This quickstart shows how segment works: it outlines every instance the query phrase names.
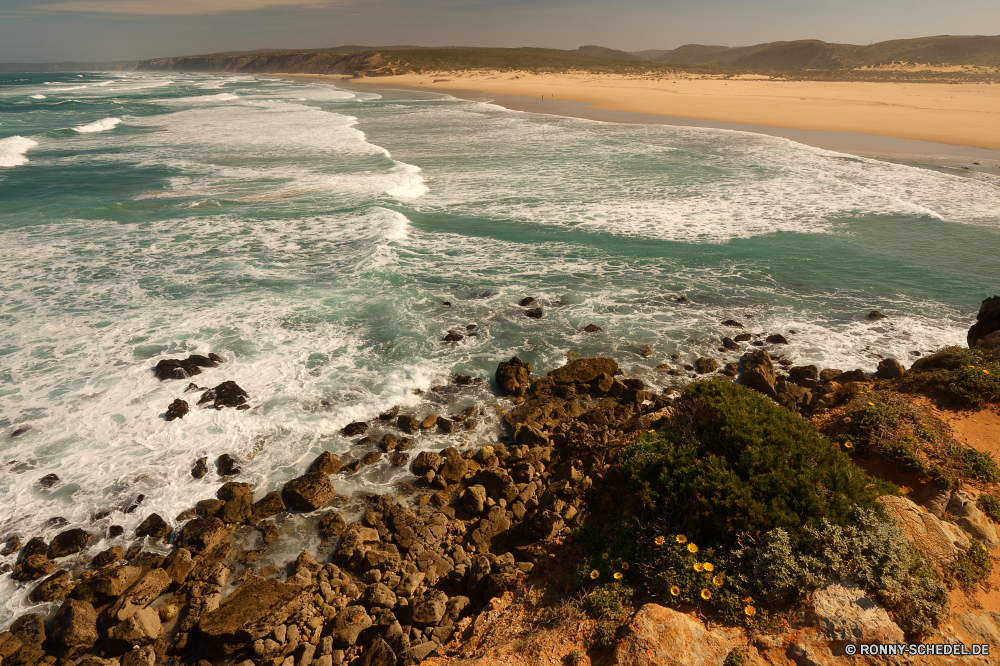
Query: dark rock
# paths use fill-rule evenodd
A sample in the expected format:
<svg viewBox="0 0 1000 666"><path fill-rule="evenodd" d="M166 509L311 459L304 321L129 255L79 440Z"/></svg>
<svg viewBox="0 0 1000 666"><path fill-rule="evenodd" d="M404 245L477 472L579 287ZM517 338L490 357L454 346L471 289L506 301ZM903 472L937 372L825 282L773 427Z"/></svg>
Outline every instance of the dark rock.
<svg viewBox="0 0 1000 666"><path fill-rule="evenodd" d="M766 337L766 342L769 344L788 344L788 340L784 336L780 334L771 334Z"/></svg>
<svg viewBox="0 0 1000 666"><path fill-rule="evenodd" d="M190 521L181 528L176 544L180 548L185 548L194 554L201 554L218 544L228 533L224 523L217 518L198 518Z"/></svg>
<svg viewBox="0 0 1000 666"><path fill-rule="evenodd" d="M111 525L108 530L108 538L112 539L122 535L124 532L124 527L119 525Z"/></svg>
<svg viewBox="0 0 1000 666"><path fill-rule="evenodd" d="M443 339L444 342L458 342L464 339L465 336L459 333L452 331L450 331Z"/></svg>
<svg viewBox="0 0 1000 666"><path fill-rule="evenodd" d="M239 474L241 470L234 458L228 454L222 454L217 460L219 471L219 476L225 477Z"/></svg>
<svg viewBox="0 0 1000 666"><path fill-rule="evenodd" d="M137 527L135 532L137 537L141 538L147 536L155 538L165 538L169 536L172 530L163 518L154 512L148 517Z"/></svg>
<svg viewBox="0 0 1000 666"><path fill-rule="evenodd" d="M362 435L367 432L368 427L365 422L353 422L341 429L341 434L348 437L352 437Z"/></svg>
<svg viewBox="0 0 1000 666"><path fill-rule="evenodd" d="M866 382L870 380L867 375L862 369L857 369L845 372L838 376L837 381L843 384L850 382Z"/></svg>
<svg viewBox="0 0 1000 666"><path fill-rule="evenodd" d="M404 432L410 434L416 433L420 428L420 422L411 416L407 415L400 415L397 420L397 427Z"/></svg>
<svg viewBox="0 0 1000 666"><path fill-rule="evenodd" d="M282 492L282 496L287 506L300 511L313 511L330 502L335 496L334 487L327 475L321 472L311 472L291 480L284 485Z"/></svg>
<svg viewBox="0 0 1000 666"><path fill-rule="evenodd" d="M812 364L807 366L793 366L788 370L789 380L796 384L805 388L810 388L816 385L819 375L818 367Z"/></svg>
<svg viewBox="0 0 1000 666"><path fill-rule="evenodd" d="M976 348L984 352L988 359L1000 360L1000 330L996 330L981 337L976 342ZM912 355L921 356L920 352L911 352Z"/></svg>
<svg viewBox="0 0 1000 666"><path fill-rule="evenodd" d="M75 528L60 533L54 537L48 549L47 553L48 559L55 559L81 552L88 545L92 538L91 533L79 528Z"/></svg>
<svg viewBox="0 0 1000 666"><path fill-rule="evenodd" d="M423 451L418 454L412 466L412 469L415 475L420 476L424 475L429 471L437 472L441 467L443 461L440 455L431 451Z"/></svg>
<svg viewBox="0 0 1000 666"><path fill-rule="evenodd" d="M30 427L23 427L15 429L9 436L9 440L20 436L26 433L30 430Z"/></svg>
<svg viewBox="0 0 1000 666"><path fill-rule="evenodd" d="M739 328L741 329L744 328L744 325L737 321L732 319L728 319L721 322L722 325L730 327Z"/></svg>
<svg viewBox="0 0 1000 666"><path fill-rule="evenodd" d="M392 465L397 467L404 466L408 462L409 458L409 454L402 452L398 452L391 454L390 461Z"/></svg>
<svg viewBox="0 0 1000 666"><path fill-rule="evenodd" d="M73 658L92 648L98 639L97 620L97 614L93 606L89 602L73 599L69 599L63 603L52 622L52 633L50 641L58 653L69 658Z"/></svg>
<svg viewBox="0 0 1000 666"><path fill-rule="evenodd" d="M21 644L19 651L11 655L11 661L4 659L4 664L14 664L20 666L34 666L39 663L44 655L43 645L46 641L47 635L45 624L41 616L33 612L19 617L10 624L9 631Z"/></svg>
<svg viewBox="0 0 1000 666"><path fill-rule="evenodd" d="M343 463L337 455L327 451L324 451L311 463L307 470L309 472L321 472L328 475L336 474L341 470Z"/></svg>
<svg viewBox="0 0 1000 666"><path fill-rule="evenodd" d="M44 488L50 488L54 486L59 483L60 479L56 474L52 473L44 476L39 480L39 485Z"/></svg>
<svg viewBox="0 0 1000 666"><path fill-rule="evenodd" d="M721 371L721 375L722 374L729 377L736 377L738 373L739 369L739 364L732 362L728 362L724 367Z"/></svg>
<svg viewBox="0 0 1000 666"><path fill-rule="evenodd" d="M64 596L70 581L70 574L66 571L58 571L37 585L28 596L29 600L33 603L40 603L56 601Z"/></svg>
<svg viewBox="0 0 1000 666"><path fill-rule="evenodd" d="M525 315L530 318L539 319L543 317L543 312L542 308L532 308L525 311Z"/></svg>
<svg viewBox="0 0 1000 666"><path fill-rule="evenodd" d="M372 645L365 651L361 659L359 666L397 666L397 656L387 642L380 637L376 639Z"/></svg>
<svg viewBox="0 0 1000 666"><path fill-rule="evenodd" d="M384 451L388 452L392 452L396 450L398 443L398 439L394 435L390 434L385 434L379 443L380 448Z"/></svg>
<svg viewBox="0 0 1000 666"><path fill-rule="evenodd" d="M1000 330L1000 296L995 296L982 301L980 309L977 315L977 322L970 327L967 336L967 343L970 348L976 347L980 340L995 331Z"/></svg>
<svg viewBox="0 0 1000 666"><path fill-rule="evenodd" d="M21 548L22 544L20 536L16 534L11 534L6 540L2 549L0 549L0 556L6 556L18 551Z"/></svg>
<svg viewBox="0 0 1000 666"><path fill-rule="evenodd" d="M208 471L207 461L207 457L200 457L191 469L191 474L193 478L198 479L205 477Z"/></svg>
<svg viewBox="0 0 1000 666"><path fill-rule="evenodd" d="M603 330L602 328L594 324L588 324L583 330L586 332L591 333L602 332Z"/></svg>
<svg viewBox="0 0 1000 666"><path fill-rule="evenodd" d="M221 409L225 407L236 408L238 409L245 406L249 397L246 391L230 380L225 382L206 392L199 401L199 403L211 401L216 409ZM206 396L211 396L207 401Z"/></svg>
<svg viewBox="0 0 1000 666"><path fill-rule="evenodd" d="M279 492L275 491L270 491L262 498L258 502L253 503L251 511L251 520L255 523L267 518L278 514L286 510L287 508Z"/></svg>
<svg viewBox="0 0 1000 666"><path fill-rule="evenodd" d="M397 405L390 409L380 414L378 417L379 420L388 421L393 419L397 417L401 408Z"/></svg>
<svg viewBox="0 0 1000 666"><path fill-rule="evenodd" d="M10 664L10 657L19 651L22 646L21 640L10 631L5 631L0 634L0 663L6 662Z"/></svg>
<svg viewBox="0 0 1000 666"><path fill-rule="evenodd" d="M226 503L217 515L222 521L228 524L238 523L251 519L253 510L253 492L250 484L235 482L226 482L217 492L217 496Z"/></svg>
<svg viewBox="0 0 1000 666"><path fill-rule="evenodd" d="M204 518L217 517L225 505L225 501L212 498L201 500L197 502L195 507L197 516Z"/></svg>
<svg viewBox="0 0 1000 666"><path fill-rule="evenodd" d="M522 299L519 303L520 306L525 307L535 302L537 300L533 297L527 297Z"/></svg>
<svg viewBox="0 0 1000 666"><path fill-rule="evenodd" d="M261 532L261 536L265 544L271 544L279 538L280 534L276 526L268 522L262 521L255 526L257 530Z"/></svg>
<svg viewBox="0 0 1000 666"><path fill-rule="evenodd" d="M537 511L525 519L523 524L528 535L537 540L546 540L553 537L561 531L564 526L564 521L560 515L550 510Z"/></svg>
<svg viewBox="0 0 1000 666"><path fill-rule="evenodd" d="M416 666L441 647L436 641L431 640L425 642L412 644L409 648L403 651L399 658L399 663L405 666Z"/></svg>
<svg viewBox="0 0 1000 666"><path fill-rule="evenodd" d="M411 612L411 623L415 626L422 627L437 626L444 617L447 609L448 596L443 592L435 589L428 589L423 595L414 601Z"/></svg>
<svg viewBox="0 0 1000 666"><path fill-rule="evenodd" d="M375 451L377 452L369 452L365 454L361 461L362 466L372 465L382 459L383 453Z"/></svg>
<svg viewBox="0 0 1000 666"><path fill-rule="evenodd" d="M166 411L165 420L170 421L180 418L183 418L189 411L189 407L188 402L179 398L173 401L168 407Z"/></svg>
<svg viewBox="0 0 1000 666"><path fill-rule="evenodd" d="M705 357L700 357L695 363L695 367L700 374L708 374L716 371L719 367L718 361Z"/></svg>
<svg viewBox="0 0 1000 666"><path fill-rule="evenodd" d="M132 513L141 505L145 498L145 494L138 494L129 506L126 507L123 511L123 513L128 514Z"/></svg>
<svg viewBox="0 0 1000 666"><path fill-rule="evenodd" d="M885 319L888 317L882 314L876 310L872 310L867 316L868 319L875 321Z"/></svg>
<svg viewBox="0 0 1000 666"><path fill-rule="evenodd" d="M372 626L372 620L363 606L348 606L336 614L331 622L328 622L324 628L324 633L332 637L334 647L343 649L348 648L355 644L361 632Z"/></svg>
<svg viewBox="0 0 1000 666"><path fill-rule="evenodd" d="M755 350L745 354L740 358L744 369L741 382L746 386L763 394L773 397L775 394L774 390L777 379L775 370L769 354L764 350Z"/></svg>
<svg viewBox="0 0 1000 666"><path fill-rule="evenodd" d="M311 601L311 594L298 586L282 583L276 580L251 576L215 610L202 616L198 624L199 632L206 642L210 653L229 656L247 648L256 640L262 639L277 625L283 623Z"/></svg>
<svg viewBox="0 0 1000 666"><path fill-rule="evenodd" d="M437 420L437 426L443 433L447 434L451 434L455 427L455 423L453 420L446 418L442 418Z"/></svg>
<svg viewBox="0 0 1000 666"><path fill-rule="evenodd" d="M843 371L838 369L823 369L819 374L819 379L822 383L826 383L837 380L843 373Z"/></svg>
<svg viewBox="0 0 1000 666"><path fill-rule="evenodd" d="M184 379L202 373L201 367L214 367L219 363L203 356L193 355L186 359L161 359L153 369L155 375L161 380L172 379Z"/></svg>
<svg viewBox="0 0 1000 666"><path fill-rule="evenodd" d="M891 357L882 360L878 365L875 376L880 379L892 379L900 377L905 373L905 369L897 359Z"/></svg>
<svg viewBox="0 0 1000 666"><path fill-rule="evenodd" d="M746 342L752 340L752 335L748 333L742 333L735 336L734 341L737 342Z"/></svg>
<svg viewBox="0 0 1000 666"><path fill-rule="evenodd" d="M526 394L532 379L531 373L532 369L530 364L523 362L520 358L515 356L509 361L499 363L495 375L496 383L504 395L522 396Z"/></svg>
<svg viewBox="0 0 1000 666"><path fill-rule="evenodd" d="M346 474L354 474L361 468L362 464L362 460L354 460L345 464L341 471Z"/></svg>
<svg viewBox="0 0 1000 666"><path fill-rule="evenodd" d="M724 337L722 340L722 345L724 349L731 350L735 351L740 349L739 344L734 341L732 337Z"/></svg>

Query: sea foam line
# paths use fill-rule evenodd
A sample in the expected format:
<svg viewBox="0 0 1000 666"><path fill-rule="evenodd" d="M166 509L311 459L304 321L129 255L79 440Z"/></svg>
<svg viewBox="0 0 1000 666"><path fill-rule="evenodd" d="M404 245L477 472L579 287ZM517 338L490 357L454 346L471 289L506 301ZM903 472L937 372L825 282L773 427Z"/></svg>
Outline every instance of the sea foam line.
<svg viewBox="0 0 1000 666"><path fill-rule="evenodd" d="M37 142L31 139L15 135L10 137L0 139L0 168L7 167L14 167L29 163L26 154L28 150L38 145Z"/></svg>
<svg viewBox="0 0 1000 666"><path fill-rule="evenodd" d="M112 129L122 122L121 118L110 117L87 124L72 128L79 133L93 133L106 131Z"/></svg>

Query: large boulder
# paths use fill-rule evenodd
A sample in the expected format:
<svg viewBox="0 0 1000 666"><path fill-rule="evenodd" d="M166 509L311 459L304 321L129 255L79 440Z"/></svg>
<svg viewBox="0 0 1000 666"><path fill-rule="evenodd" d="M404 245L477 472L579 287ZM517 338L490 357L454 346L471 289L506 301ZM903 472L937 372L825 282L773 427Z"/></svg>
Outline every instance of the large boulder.
<svg viewBox="0 0 1000 666"><path fill-rule="evenodd" d="M300 587L275 580L251 576L215 610L202 616L197 626L210 652L228 656L248 647L256 641L265 637L278 625L283 623L312 600L312 593Z"/></svg>
<svg viewBox="0 0 1000 666"><path fill-rule="evenodd" d="M142 568L127 565L119 567L108 568L93 572L86 572L70 593L73 598L91 603L100 606L118 597L135 582L142 574Z"/></svg>
<svg viewBox="0 0 1000 666"><path fill-rule="evenodd" d="M618 364L613 359L605 358L587 358L578 359L552 371L548 375L555 384L588 384L605 374L613 377L620 373Z"/></svg>
<svg viewBox="0 0 1000 666"><path fill-rule="evenodd" d="M293 479L284 485L282 492L282 497L286 504L293 509L301 511L313 511L329 503L335 496L335 489L326 473L315 471Z"/></svg>
<svg viewBox="0 0 1000 666"><path fill-rule="evenodd" d="M325 450L312 462L307 470L309 472L321 472L330 475L338 473L343 466L343 463L337 455Z"/></svg>
<svg viewBox="0 0 1000 666"><path fill-rule="evenodd" d="M397 662L397 658L392 649L386 641L380 637L375 639L374 643L364 652L359 666L396 666Z"/></svg>
<svg viewBox="0 0 1000 666"><path fill-rule="evenodd" d="M23 552L14 566L11 576L13 580L20 581L29 581L38 579L51 574L55 571L55 563L48 559L45 554L32 554L25 556Z"/></svg>
<svg viewBox="0 0 1000 666"><path fill-rule="evenodd" d="M108 636L112 649L123 652L134 646L151 645L162 635L162 626L158 612L154 609L146 607L137 611L124 621L108 630Z"/></svg>
<svg viewBox="0 0 1000 666"><path fill-rule="evenodd" d="M519 357L515 356L508 361L499 363L495 375L495 381L503 394L523 397L527 392L532 379L531 373L532 369L531 365L522 361Z"/></svg>
<svg viewBox="0 0 1000 666"><path fill-rule="evenodd" d="M975 347L980 339L995 331L1000 330L1000 295L985 299L982 303L977 318L977 322L969 329L967 336L967 343L970 348Z"/></svg>
<svg viewBox="0 0 1000 666"><path fill-rule="evenodd" d="M905 634L891 619L886 611L870 598L851 580L829 582L813 594L812 607L821 628L831 640L855 643L902 643Z"/></svg>
<svg viewBox="0 0 1000 666"><path fill-rule="evenodd" d="M925 510L906 497L892 496L883 496L878 499L900 527L907 539L926 553L936 565L943 566L952 562L969 548L971 544L966 534L957 526L941 520Z"/></svg>
<svg viewBox="0 0 1000 666"><path fill-rule="evenodd" d="M253 509L253 490L249 484L238 482L226 482L217 492L217 497L225 502L216 516L226 524L238 523L248 520L252 517Z"/></svg>
<svg viewBox="0 0 1000 666"><path fill-rule="evenodd" d="M58 571L50 576L37 585L29 595L29 600L33 603L41 603L55 601L62 598L67 590L70 580L70 574L66 571Z"/></svg>
<svg viewBox="0 0 1000 666"><path fill-rule="evenodd" d="M82 529L74 528L60 533L54 537L48 549L47 556L51 559L55 559L80 552L88 545L92 538L90 533Z"/></svg>
<svg viewBox="0 0 1000 666"><path fill-rule="evenodd" d="M218 544L228 533L224 523L216 517L207 517L191 520L181 528L176 546L188 549L193 554L202 554Z"/></svg>
<svg viewBox="0 0 1000 666"><path fill-rule="evenodd" d="M356 643L360 634L367 629L372 626L372 620L363 606L348 606L336 614L331 622L328 622L324 628L324 633L332 637L333 646L342 650L350 647Z"/></svg>
<svg viewBox="0 0 1000 666"><path fill-rule="evenodd" d="M733 647L746 643L739 628L719 628L709 631L701 621L689 615L654 604L643 605L628 626L628 633L618 643L615 652L618 666L646 666L653 663L659 666L704 666L710 664L723 664Z"/></svg>
<svg viewBox="0 0 1000 666"><path fill-rule="evenodd" d="M954 517L958 525L990 550L997 548L1000 544L996 529L991 519L984 514L977 506L977 501L965 491L959 490L953 493L946 509L947 513Z"/></svg>
<svg viewBox="0 0 1000 666"><path fill-rule="evenodd" d="M278 491L271 491L262 498L253 504L251 518L255 523L282 512L286 510L287 508Z"/></svg>
<svg viewBox="0 0 1000 666"><path fill-rule="evenodd" d="M762 349L756 349L743 355L740 360L743 367L742 380L743 385L770 397L774 397L777 377L773 363L767 351Z"/></svg>
<svg viewBox="0 0 1000 666"><path fill-rule="evenodd" d="M52 633L50 642L58 653L69 658L73 658L92 648L98 639L97 614L93 606L88 602L71 599L63 603L52 622Z"/></svg>
<svg viewBox="0 0 1000 666"><path fill-rule="evenodd" d="M412 625L419 627L437 626L444 617L447 609L448 597L444 592L434 589L430 589L412 604L411 619Z"/></svg>
<svg viewBox="0 0 1000 666"><path fill-rule="evenodd" d="M209 356L192 355L185 359L161 359L153 369L155 375L161 380L172 379L183 379L200 374L203 367L215 367L224 360L212 352Z"/></svg>
<svg viewBox="0 0 1000 666"><path fill-rule="evenodd" d="M20 644L20 648L8 658L4 658L3 663L15 666L36 666L45 655L43 644L47 638L45 623L40 615L33 613L19 616L10 626L9 631ZM4 642L8 649L15 643L9 638Z"/></svg>
<svg viewBox="0 0 1000 666"><path fill-rule="evenodd" d="M879 362L875 376L880 379L894 379L903 376L905 370L901 363L896 358L886 358Z"/></svg>
<svg viewBox="0 0 1000 666"><path fill-rule="evenodd" d="M153 513L144 520L136 529L136 536L141 538L148 536L155 539L168 537L172 531L170 527L162 517L155 513Z"/></svg>
<svg viewBox="0 0 1000 666"><path fill-rule="evenodd" d="M146 607L163 593L171 585L172 581L168 573L162 569L157 568L151 570L136 581L104 612L111 624L123 622L140 610Z"/></svg>

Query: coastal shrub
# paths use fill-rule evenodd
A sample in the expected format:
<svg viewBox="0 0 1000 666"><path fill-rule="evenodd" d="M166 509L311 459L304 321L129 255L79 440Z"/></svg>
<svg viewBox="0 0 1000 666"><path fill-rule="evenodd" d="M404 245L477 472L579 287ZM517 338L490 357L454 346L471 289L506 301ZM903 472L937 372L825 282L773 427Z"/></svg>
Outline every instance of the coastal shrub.
<svg viewBox="0 0 1000 666"><path fill-rule="evenodd" d="M804 526L818 526L824 519L835 525L849 524L855 505L879 511L875 498L896 491L892 485L869 478L834 444L815 430L810 423L751 390L718 379L691 384L677 406L669 431L641 436L621 452L621 469L630 489L642 501L644 518L658 524L665 534L686 534L691 540L707 545L733 547L745 536L756 537L776 528L785 529L796 546L807 536Z"/></svg>
<svg viewBox="0 0 1000 666"><path fill-rule="evenodd" d="M969 447L953 446L951 450L952 454L961 461L961 469L964 475L991 484L1000 483L1000 468L990 455Z"/></svg>
<svg viewBox="0 0 1000 666"><path fill-rule="evenodd" d="M992 559L985 547L980 542L973 540L971 547L946 568L946 579L952 587L955 583L970 593L975 590L979 584L991 575L993 566Z"/></svg>
<svg viewBox="0 0 1000 666"><path fill-rule="evenodd" d="M983 493L978 497L977 504L980 509L996 523L1000 523L1000 499L988 493Z"/></svg>
<svg viewBox="0 0 1000 666"><path fill-rule="evenodd" d="M1000 362L995 354L977 348L947 347L930 356L922 358L915 362L902 384L906 389L924 392L934 392L943 396L956 406L980 410L986 403L1000 402Z"/></svg>
<svg viewBox="0 0 1000 666"><path fill-rule="evenodd" d="M629 605L635 592L633 588L617 583L611 583L598 586L588 593L586 600L587 610L595 617L608 619L620 623L629 617Z"/></svg>
<svg viewBox="0 0 1000 666"><path fill-rule="evenodd" d="M617 630L619 625L609 622L601 622L596 627L591 640L597 647L604 648L609 648L615 646L617 642L616 637Z"/></svg>
<svg viewBox="0 0 1000 666"><path fill-rule="evenodd" d="M571 666L577 666L583 663L584 654L579 650L575 649L570 651L567 655L566 659L567 663Z"/></svg>
<svg viewBox="0 0 1000 666"><path fill-rule="evenodd" d="M723 666L744 666L746 663L746 657L744 651L738 647L734 647L727 655L722 665Z"/></svg>

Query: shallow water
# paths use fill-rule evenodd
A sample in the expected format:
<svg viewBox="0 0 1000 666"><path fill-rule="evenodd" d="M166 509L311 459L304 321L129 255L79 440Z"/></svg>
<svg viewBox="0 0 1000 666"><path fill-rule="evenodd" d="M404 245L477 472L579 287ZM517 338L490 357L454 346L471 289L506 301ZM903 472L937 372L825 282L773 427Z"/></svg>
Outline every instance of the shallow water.
<svg viewBox="0 0 1000 666"><path fill-rule="evenodd" d="M102 535L111 523L130 530L153 511L169 520L215 491L216 477L195 481L188 473L195 457L255 454L240 477L264 491L278 488L324 449L346 455L353 443L337 431L398 403L422 416L497 402L487 386L443 394L423 393L456 372L488 378L499 362L517 354L544 373L565 361L567 353L613 356L628 372L664 387L655 365L686 363L702 355L733 361L739 354L717 352L723 319L738 318L754 333L784 332L792 343L782 351L798 363L873 370L881 355L912 361L910 353L962 342L979 304L1000 285L1000 179L995 175L890 163L809 148L780 138L724 130L608 123L536 115L420 92L359 93L322 85L206 74L8 74L0 79L0 484L0 533L51 537L68 526L47 525L54 516ZM158 381L149 370L159 359L212 351L227 362L191 380L203 387L233 379L251 395L249 411L193 409L182 421L165 422L165 407L182 393L188 381ZM353 477L335 479L339 493L386 489L407 473L383 462ZM0 576L0 627L28 609L27 589ZM491 440L496 427L484 421L473 434L419 436L415 450ZM135 512L92 521L93 513L126 506L140 493L147 497ZM477 335L453 345L440 342L448 330L475 323ZM516 302L527 295L540 299L544 318L528 319ZM293 520L287 551L293 554L311 538ZM62 481L47 491L37 481L51 472ZM890 317L877 323L865 317L874 308ZM604 333L581 333L592 322Z"/></svg>

